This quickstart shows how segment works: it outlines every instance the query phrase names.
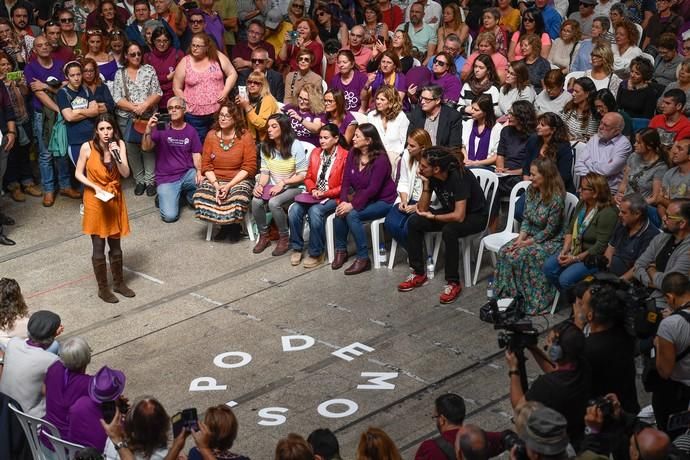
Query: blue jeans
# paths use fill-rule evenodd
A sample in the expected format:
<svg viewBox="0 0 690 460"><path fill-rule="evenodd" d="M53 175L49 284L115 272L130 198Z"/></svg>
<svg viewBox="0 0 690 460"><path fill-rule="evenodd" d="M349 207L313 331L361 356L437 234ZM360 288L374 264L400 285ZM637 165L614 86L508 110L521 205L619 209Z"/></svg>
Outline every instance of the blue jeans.
<svg viewBox="0 0 690 460"><path fill-rule="evenodd" d="M193 196L196 190L196 168L191 168L181 178L174 182L161 184L157 185L157 192L159 200L159 209L162 220L167 223L172 223L178 220L179 216L179 203L181 194L185 192L185 197L188 203L193 203Z"/></svg>
<svg viewBox="0 0 690 460"><path fill-rule="evenodd" d="M368 205L363 209L359 211L353 209L345 217L336 217L334 222L335 238L335 244L336 250L342 251L346 251L347 247L347 240L348 232L351 232L355 241L357 249L357 258L364 259L368 258L368 248L366 235L364 231L363 222L372 220L383 217L387 214L392 205L383 201L377 201ZM374 248L375 252L379 248Z"/></svg>
<svg viewBox="0 0 690 460"><path fill-rule="evenodd" d="M398 204L394 204L386 216L384 223L384 227L387 233L392 236L393 239L397 241L397 244L403 248L407 249L408 222L412 214L409 214L400 210ZM416 201L410 201L409 204L414 204Z"/></svg>
<svg viewBox="0 0 690 460"><path fill-rule="evenodd" d="M587 276L597 272L597 268L589 268L582 262L578 262L563 268L558 262L558 253L549 257L544 264L542 270L548 280L562 292L567 291Z"/></svg>
<svg viewBox="0 0 690 460"><path fill-rule="evenodd" d="M48 146L44 144L43 135L43 128L44 120L43 113L36 111L33 115L33 129L37 143L38 155L38 160L42 183L44 193L51 193L55 192L55 176L53 162L57 166L59 189L66 189L71 187L69 166L67 156L55 157L48 151Z"/></svg>
<svg viewBox="0 0 690 460"><path fill-rule="evenodd" d="M203 115L199 116L186 113L185 116L185 121L191 125L197 132L201 143L203 145L207 134L211 127L214 121L213 115Z"/></svg>
<svg viewBox="0 0 690 460"><path fill-rule="evenodd" d="M325 219L336 209L336 200L330 199L323 204L319 203L308 205L296 202L289 207L288 214L288 218L290 229L290 238L291 248L296 251L302 251L304 246L303 235L303 227L305 215L309 216L309 222L310 230L309 235L308 252L311 257L317 258L323 253L325 245Z"/></svg>

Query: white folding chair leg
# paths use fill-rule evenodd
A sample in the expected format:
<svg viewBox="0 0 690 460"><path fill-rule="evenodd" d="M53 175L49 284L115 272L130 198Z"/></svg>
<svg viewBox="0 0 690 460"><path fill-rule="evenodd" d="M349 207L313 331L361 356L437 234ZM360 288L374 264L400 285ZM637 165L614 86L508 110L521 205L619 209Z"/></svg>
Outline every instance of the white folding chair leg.
<svg viewBox="0 0 690 460"><path fill-rule="evenodd" d="M476 266L473 281L473 285L476 285L478 279L478 275L480 270L484 249L484 242L483 237L482 239L479 246L478 253L476 261Z"/></svg>
<svg viewBox="0 0 690 460"><path fill-rule="evenodd" d="M560 295L560 292L557 291L557 292L554 299L550 313L553 316L555 313L558 303Z"/></svg>
<svg viewBox="0 0 690 460"><path fill-rule="evenodd" d="M395 259L397 248L397 241L394 239L392 239L391 247L388 264L388 270L393 269L395 261Z"/></svg>
<svg viewBox="0 0 690 460"><path fill-rule="evenodd" d="M256 236L254 232L254 221L251 212L247 212L245 215L244 221L247 233L249 237L250 241L255 241L256 237Z"/></svg>
<svg viewBox="0 0 690 460"><path fill-rule="evenodd" d="M327 217L326 222L326 241L328 260L329 264L333 262L335 254L335 246L334 225L335 213L332 213Z"/></svg>
<svg viewBox="0 0 690 460"><path fill-rule="evenodd" d="M465 287L472 287L471 264L471 239L463 239L462 244L463 267Z"/></svg>
<svg viewBox="0 0 690 460"><path fill-rule="evenodd" d="M371 221L370 226L371 235L372 241L372 254L374 261L374 268L378 270L381 266L381 263L379 253L379 249L381 241L381 228L386 218L374 219L376 220Z"/></svg>
<svg viewBox="0 0 690 460"><path fill-rule="evenodd" d="M434 235L434 246L432 259L434 263L434 266L436 266L438 261L438 253L439 255L442 239L442 234L438 233Z"/></svg>
<svg viewBox="0 0 690 460"><path fill-rule="evenodd" d="M207 225L206 237L206 241L210 241L211 239L213 228L214 225L213 222L208 222Z"/></svg>

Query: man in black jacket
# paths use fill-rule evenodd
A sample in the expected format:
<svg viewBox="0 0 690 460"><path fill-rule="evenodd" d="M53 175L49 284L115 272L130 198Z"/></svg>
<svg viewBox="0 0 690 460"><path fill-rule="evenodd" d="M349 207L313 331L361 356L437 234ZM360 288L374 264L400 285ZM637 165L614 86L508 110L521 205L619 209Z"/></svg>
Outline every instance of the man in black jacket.
<svg viewBox="0 0 690 460"><path fill-rule="evenodd" d="M431 135L432 145L436 145L448 147L460 147L462 144L462 133L461 114L442 103L443 89L437 85L430 85L422 88L419 99L419 103L408 115L410 122L408 133L417 128L425 129Z"/></svg>

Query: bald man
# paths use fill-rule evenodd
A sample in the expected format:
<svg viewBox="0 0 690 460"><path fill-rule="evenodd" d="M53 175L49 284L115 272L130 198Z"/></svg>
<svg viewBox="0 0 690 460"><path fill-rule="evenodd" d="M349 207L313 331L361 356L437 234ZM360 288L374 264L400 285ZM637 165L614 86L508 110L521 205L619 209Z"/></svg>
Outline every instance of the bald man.
<svg viewBox="0 0 690 460"><path fill-rule="evenodd" d="M622 179L624 167L632 150L631 144L628 138L622 134L624 123L623 117L618 112L609 112L604 115L599 126L598 134L592 137L586 145L584 150L577 156L574 168L575 175L581 177L591 172L607 177L612 196L616 194L618 186Z"/></svg>
<svg viewBox="0 0 690 460"><path fill-rule="evenodd" d="M486 433L482 429L475 425L468 424L460 427L456 436L455 443L455 448L456 456L458 460L470 459L475 460L488 460L488 445Z"/></svg>
<svg viewBox="0 0 690 460"><path fill-rule="evenodd" d="M630 437L629 448L630 460L663 460L667 458L670 446L670 437L665 433L652 427L646 427Z"/></svg>

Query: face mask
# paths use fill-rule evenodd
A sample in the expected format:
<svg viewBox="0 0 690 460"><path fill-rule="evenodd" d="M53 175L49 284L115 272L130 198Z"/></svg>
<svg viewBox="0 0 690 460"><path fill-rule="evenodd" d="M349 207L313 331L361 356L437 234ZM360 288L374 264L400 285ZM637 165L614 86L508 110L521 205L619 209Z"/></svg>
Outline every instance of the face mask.
<svg viewBox="0 0 690 460"><path fill-rule="evenodd" d="M552 344L549 348L547 353L550 361L555 363L556 362L562 358L562 349L560 345L556 344Z"/></svg>

